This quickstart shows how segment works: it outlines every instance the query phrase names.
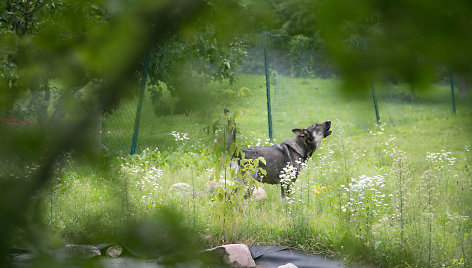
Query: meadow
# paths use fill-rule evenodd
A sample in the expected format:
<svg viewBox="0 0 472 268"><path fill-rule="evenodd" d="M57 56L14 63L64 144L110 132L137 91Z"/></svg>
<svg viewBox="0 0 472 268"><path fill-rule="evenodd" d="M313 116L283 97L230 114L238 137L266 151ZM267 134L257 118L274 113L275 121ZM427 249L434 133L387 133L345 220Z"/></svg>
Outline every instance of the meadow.
<svg viewBox="0 0 472 268"><path fill-rule="evenodd" d="M48 188L42 191L42 220L55 235L55 245L66 243L100 243L119 238L128 225L151 215L160 208L169 207L181 214L184 225L198 235L206 247L229 243L245 243L249 245L281 245L341 259L348 263L360 263L383 267L468 267L472 265L472 152L472 107L470 101L458 101L456 114L452 113L449 87L438 85L416 93L413 100L406 85L384 84L375 85L382 124L377 125L370 90L365 93L345 91L338 79L305 79L278 77L271 91L274 141L268 140L266 100L263 76L242 75L234 85L213 83L206 89L216 94L216 100L204 110L183 114L155 116L151 102L144 103L137 154L130 156L129 151L137 99L130 99L103 120L103 155L111 164L107 166L83 166L71 156L67 157ZM293 137L292 128L306 127L316 122L331 120L333 134L327 138L302 170L289 198L280 199L280 185L258 184L268 192L265 200L245 200L230 182L234 175L229 169L230 156L222 150L227 115L222 112L226 107L231 111L230 116L236 120L238 130L237 142L240 147L272 144ZM184 181L193 187L187 192L169 190L171 185ZM206 183L223 179L227 182L212 192L205 191Z"/></svg>

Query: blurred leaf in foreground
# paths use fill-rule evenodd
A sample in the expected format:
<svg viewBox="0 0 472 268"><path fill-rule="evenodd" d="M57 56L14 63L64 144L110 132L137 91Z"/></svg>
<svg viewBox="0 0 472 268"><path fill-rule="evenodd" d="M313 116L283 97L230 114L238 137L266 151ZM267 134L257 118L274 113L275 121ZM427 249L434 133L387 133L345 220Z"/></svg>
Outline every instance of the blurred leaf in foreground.
<svg viewBox="0 0 472 268"><path fill-rule="evenodd" d="M0 160L2 169L0 181L0 266L8 262L7 248L12 229L25 226L28 218L27 212L38 191L51 177L54 167L66 152L73 152L77 155L83 154L84 159L93 158L94 141L98 111L115 105L129 88L129 81L150 47L161 44L184 24L198 15L204 5L204 1L79 1L65 1L34 1L39 5L34 18L27 30L18 30L15 17L7 21L5 15L9 15L17 9L27 17L31 8L23 1L8 1L1 6L2 21L0 36L2 47L2 79L0 85L0 109L1 113L0 133L1 147ZM28 111L28 94L47 86L46 81L54 83L54 89L41 90L40 98L48 100L55 91L60 109L45 111L45 115L52 119L46 128L40 129L36 122L29 123L24 120L19 120L11 113L15 107L25 115ZM57 110L62 116L53 117ZM86 84L89 89L80 91ZM5 75L7 71L14 75ZM26 169L33 166L34 170Z"/></svg>
<svg viewBox="0 0 472 268"><path fill-rule="evenodd" d="M411 0L391 1L370 0L356 1L340 1L336 0L324 2L318 6L317 11L322 36L326 42L328 50L345 77L348 84L366 86L370 81L385 78L399 79L420 88L434 81L438 74L452 72L470 77L472 73L472 54L470 48L472 44L472 20L470 16L472 7L467 1L455 0L446 2L442 1Z"/></svg>

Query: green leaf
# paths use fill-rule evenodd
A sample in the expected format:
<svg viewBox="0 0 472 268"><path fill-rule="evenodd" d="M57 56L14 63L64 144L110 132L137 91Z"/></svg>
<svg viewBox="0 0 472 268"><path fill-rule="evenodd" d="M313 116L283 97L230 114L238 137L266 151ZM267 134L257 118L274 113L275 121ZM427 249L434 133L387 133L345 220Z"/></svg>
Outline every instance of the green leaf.
<svg viewBox="0 0 472 268"><path fill-rule="evenodd" d="M259 168L259 170L261 173L261 174L265 176L266 174L267 176L267 173L265 169L261 168Z"/></svg>
<svg viewBox="0 0 472 268"><path fill-rule="evenodd" d="M266 161L264 157L260 156L262 157L258 157L257 160L261 162L265 165L266 165Z"/></svg>
<svg viewBox="0 0 472 268"><path fill-rule="evenodd" d="M241 149L238 144L234 143L233 142L230 146L230 147L229 151L231 155L237 156L241 153L242 153Z"/></svg>

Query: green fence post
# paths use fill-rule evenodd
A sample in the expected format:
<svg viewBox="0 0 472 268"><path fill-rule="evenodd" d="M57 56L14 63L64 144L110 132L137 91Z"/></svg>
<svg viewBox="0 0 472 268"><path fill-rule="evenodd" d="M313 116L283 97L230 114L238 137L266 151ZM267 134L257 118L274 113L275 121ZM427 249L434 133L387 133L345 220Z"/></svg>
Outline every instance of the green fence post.
<svg viewBox="0 0 472 268"><path fill-rule="evenodd" d="M450 77L450 84L451 92L452 104L453 112L455 115L456 111L455 96L454 87L453 74L451 72Z"/></svg>
<svg viewBox="0 0 472 268"><path fill-rule="evenodd" d="M374 103L375 110L377 122L378 125L380 125L380 118L378 108L377 99L376 97L373 82L371 85L373 101Z"/></svg>
<svg viewBox="0 0 472 268"><path fill-rule="evenodd" d="M139 131L140 119L145 89L147 78L148 67L149 63L150 53L149 51L146 56L142 77L141 83L141 87L139 97L138 103L135 120L134 130L132 140L131 149L130 153L131 155L135 154L137 144L137 140Z"/></svg>
<svg viewBox="0 0 472 268"><path fill-rule="evenodd" d="M269 138L271 142L273 138L272 127L271 104L270 91L270 82L268 56L267 49L268 37L268 33L264 33L264 51L265 67L266 87L267 104L268 122Z"/></svg>

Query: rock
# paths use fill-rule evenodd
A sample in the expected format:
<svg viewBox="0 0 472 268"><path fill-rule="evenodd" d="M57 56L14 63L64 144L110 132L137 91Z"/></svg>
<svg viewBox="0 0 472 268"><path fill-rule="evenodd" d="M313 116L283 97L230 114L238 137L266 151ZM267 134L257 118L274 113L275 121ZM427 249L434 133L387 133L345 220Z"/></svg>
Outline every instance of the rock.
<svg viewBox="0 0 472 268"><path fill-rule="evenodd" d="M12 257L12 261L14 262L21 263L28 262L35 258L36 256L33 254L27 253L25 254L21 254L15 255Z"/></svg>
<svg viewBox="0 0 472 268"><path fill-rule="evenodd" d="M205 191L208 192L212 193L217 192L219 188L223 188L224 190L225 184L225 180L223 179L221 179L217 181L216 180L212 180L208 181L205 185ZM226 186L233 186L234 184L234 182L229 180L226 180Z"/></svg>
<svg viewBox="0 0 472 268"><path fill-rule="evenodd" d="M280 268L298 268L297 266L291 263L287 263L287 264L279 266L277 267Z"/></svg>
<svg viewBox="0 0 472 268"><path fill-rule="evenodd" d="M267 199L267 194L265 190L263 188L257 187L254 192L253 195L255 200L262 200Z"/></svg>
<svg viewBox="0 0 472 268"><path fill-rule="evenodd" d="M169 189L171 192L178 193L182 196L191 197L201 197L205 196L205 192L201 191L194 191L194 187L189 184L185 183L177 183L173 185Z"/></svg>
<svg viewBox="0 0 472 268"><path fill-rule="evenodd" d="M196 195L200 197L204 197L205 196L205 192L203 191L195 191L195 195Z"/></svg>
<svg viewBox="0 0 472 268"><path fill-rule="evenodd" d="M66 258L77 259L86 259L101 255L100 251L96 246L90 245L72 245L70 244L65 246L65 256Z"/></svg>
<svg viewBox="0 0 472 268"><path fill-rule="evenodd" d="M230 265L234 267L256 267L255 261L253 259L249 250L248 246L244 244L227 244L229 245L224 245L210 249L206 250L206 252L211 252L216 254L222 256L223 260L225 264Z"/></svg>
<svg viewBox="0 0 472 268"><path fill-rule="evenodd" d="M175 183L177 184L173 184L170 188L171 191L175 191L176 190L185 192L189 192L193 190L193 188L190 184L184 183Z"/></svg>
<svg viewBox="0 0 472 268"><path fill-rule="evenodd" d="M112 245L114 246L110 246L105 252L105 255L110 257L115 258L121 256L122 252L123 252L123 248L119 245Z"/></svg>

